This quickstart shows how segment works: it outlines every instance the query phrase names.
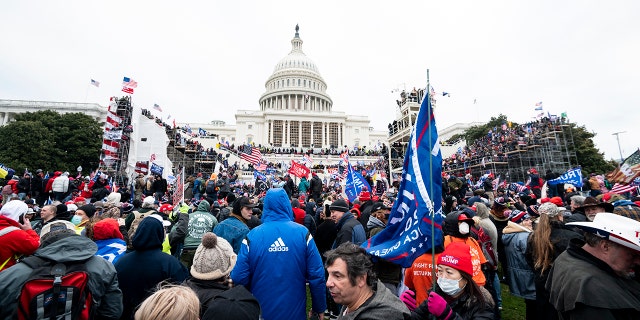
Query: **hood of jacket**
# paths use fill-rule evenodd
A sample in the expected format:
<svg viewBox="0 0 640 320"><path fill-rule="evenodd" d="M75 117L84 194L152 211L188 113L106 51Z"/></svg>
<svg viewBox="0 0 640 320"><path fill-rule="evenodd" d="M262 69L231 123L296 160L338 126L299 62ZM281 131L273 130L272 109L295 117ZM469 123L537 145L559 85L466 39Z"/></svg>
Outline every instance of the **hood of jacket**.
<svg viewBox="0 0 640 320"><path fill-rule="evenodd" d="M210 204L207 200L202 200L198 205L196 211L198 211L209 212Z"/></svg>
<svg viewBox="0 0 640 320"><path fill-rule="evenodd" d="M517 224L511 221L508 221L507 225L503 230L503 234L507 234L523 232L532 232L532 230L526 227L519 224Z"/></svg>
<svg viewBox="0 0 640 320"><path fill-rule="evenodd" d="M91 240L83 236L77 235L71 235L56 241L44 247L39 248L34 254L36 256L47 259L60 262L67 262L87 260L97 252L98 248L96 244Z"/></svg>
<svg viewBox="0 0 640 320"><path fill-rule="evenodd" d="M385 224L380 220L377 218L373 216L369 216L369 219L367 223L367 229L370 230L377 227L385 229Z"/></svg>
<svg viewBox="0 0 640 320"><path fill-rule="evenodd" d="M164 239L165 235L164 228L162 224L159 220L152 217L153 218L145 218L140 222L132 240L132 244L135 250L144 251L144 250L161 249Z"/></svg>
<svg viewBox="0 0 640 320"><path fill-rule="evenodd" d="M293 221L294 217L293 212L289 198L285 190L281 188L272 188L267 191L264 201L262 218L263 222L278 221Z"/></svg>
<svg viewBox="0 0 640 320"><path fill-rule="evenodd" d="M443 233L446 235L450 235L454 237L464 239L469 237L470 233L464 235L460 233L458 225L458 218L461 212L452 212L447 215L444 222L443 229Z"/></svg>
<svg viewBox="0 0 640 320"><path fill-rule="evenodd" d="M307 202L305 206L305 213L311 215L315 215L316 210L316 206L314 202Z"/></svg>

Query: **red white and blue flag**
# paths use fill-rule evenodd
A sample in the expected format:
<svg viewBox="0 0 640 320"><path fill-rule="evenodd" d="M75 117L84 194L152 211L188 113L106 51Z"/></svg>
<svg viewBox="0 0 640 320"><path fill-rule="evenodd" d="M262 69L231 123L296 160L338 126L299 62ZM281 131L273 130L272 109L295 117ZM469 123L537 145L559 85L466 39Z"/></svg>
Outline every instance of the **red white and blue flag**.
<svg viewBox="0 0 640 320"><path fill-rule="evenodd" d="M244 145L240 153L240 157L244 160L250 162L250 163L255 165L259 163L262 159L262 155L260 151L257 147L253 147L250 145Z"/></svg>
<svg viewBox="0 0 640 320"><path fill-rule="evenodd" d="M624 194L628 192L634 191L638 188L637 186L629 185L624 185L619 183L615 183L613 187L611 188L610 192L618 194Z"/></svg>
<svg viewBox="0 0 640 320"><path fill-rule="evenodd" d="M415 259L432 248L432 244L436 246L442 245L442 225L444 218L441 206L442 182L442 157L430 95L429 93L422 103L405 156L403 167L403 177L398 192L398 197L391 210L387 227L362 245L370 254L398 264L404 267L409 267Z"/></svg>

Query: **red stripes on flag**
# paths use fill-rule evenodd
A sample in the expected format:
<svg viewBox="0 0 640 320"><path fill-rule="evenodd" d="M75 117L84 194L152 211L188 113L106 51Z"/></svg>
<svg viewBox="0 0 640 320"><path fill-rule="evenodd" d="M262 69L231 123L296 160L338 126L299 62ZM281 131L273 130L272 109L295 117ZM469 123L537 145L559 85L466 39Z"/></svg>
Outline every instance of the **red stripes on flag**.
<svg viewBox="0 0 640 320"><path fill-rule="evenodd" d="M246 148L240 153L240 157L244 160L250 162L250 163L255 165L259 163L262 158L262 155L260 151L257 147L251 147L250 151Z"/></svg>
<svg viewBox="0 0 640 320"><path fill-rule="evenodd" d="M135 165L135 172L137 173L141 173L146 175L148 172L149 162L147 161L137 161Z"/></svg>
<svg viewBox="0 0 640 320"><path fill-rule="evenodd" d="M134 93L134 89L132 88L127 87L123 87L122 90L124 92L129 94L133 94Z"/></svg>
<svg viewBox="0 0 640 320"><path fill-rule="evenodd" d="M619 183L615 183L610 192L618 194L622 194L633 191L634 190L638 187L630 185L623 185Z"/></svg>
<svg viewBox="0 0 640 320"><path fill-rule="evenodd" d="M110 112L107 113L106 123L105 125L106 129L110 130L116 127L118 127L120 123L122 123L123 119L118 116L114 113Z"/></svg>
<svg viewBox="0 0 640 320"><path fill-rule="evenodd" d="M112 140L103 139L102 149L105 151L109 151L115 153L117 153L119 146L119 142Z"/></svg>

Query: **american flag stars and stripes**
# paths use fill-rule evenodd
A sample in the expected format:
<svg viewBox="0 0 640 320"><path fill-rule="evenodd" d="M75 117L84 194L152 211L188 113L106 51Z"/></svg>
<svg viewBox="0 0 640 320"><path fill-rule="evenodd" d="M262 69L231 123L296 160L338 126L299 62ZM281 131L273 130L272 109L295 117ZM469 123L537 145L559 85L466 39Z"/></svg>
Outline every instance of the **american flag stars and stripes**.
<svg viewBox="0 0 640 320"><path fill-rule="evenodd" d="M241 151L240 155L241 159L242 159L251 163L252 164L256 165L261 161L262 157L262 155L259 149L260 148L249 146L251 145L245 145Z"/></svg>
<svg viewBox="0 0 640 320"><path fill-rule="evenodd" d="M158 111L161 112L162 112L162 108L157 104L154 104L153 107L153 109Z"/></svg>
<svg viewBox="0 0 640 320"><path fill-rule="evenodd" d="M619 183L615 183L610 192L618 194L622 194L636 190L638 188L637 186L629 185L624 185Z"/></svg>
<svg viewBox="0 0 640 320"><path fill-rule="evenodd" d="M123 80L123 84L122 82L123 87L133 88L137 88L137 85L138 83L132 79L128 78L129 77L124 77Z"/></svg>
<svg viewBox="0 0 640 320"><path fill-rule="evenodd" d="M96 87L99 87L100 86L100 82L97 81L93 79L92 78L90 84Z"/></svg>

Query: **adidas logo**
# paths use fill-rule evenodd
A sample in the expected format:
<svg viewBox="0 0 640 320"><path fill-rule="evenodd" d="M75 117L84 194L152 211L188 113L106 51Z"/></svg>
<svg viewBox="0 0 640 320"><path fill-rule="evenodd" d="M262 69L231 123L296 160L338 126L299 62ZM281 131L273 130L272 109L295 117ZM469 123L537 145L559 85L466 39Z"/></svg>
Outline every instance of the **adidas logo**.
<svg viewBox="0 0 640 320"><path fill-rule="evenodd" d="M283 252L288 251L288 248L280 237L270 246L271 247L267 250L270 252Z"/></svg>

